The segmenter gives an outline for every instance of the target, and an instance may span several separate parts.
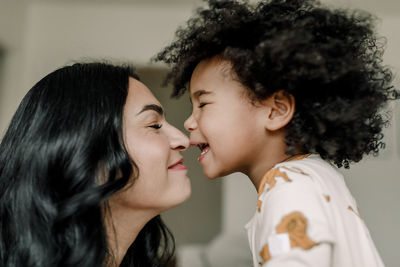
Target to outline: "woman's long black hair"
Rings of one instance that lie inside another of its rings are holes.
[[[103,214],[108,198],[126,186],[131,181],[137,178],[138,169],[126,151],[122,136],[122,124],[123,108],[127,98],[129,77],[137,77],[130,67],[112,65],[105,63],[80,63],[58,69],[41,80],[27,93],[17,110],[1,143],[0,150],[0,266],[6,267],[83,266],[103,266],[112,253],[108,248]],[[120,266],[162,266],[168,261],[174,249],[172,236],[158,215],[147,223],[129,249]],[[104,170],[107,170],[107,179],[103,181]]]

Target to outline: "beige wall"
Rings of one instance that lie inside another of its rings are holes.
[[[22,73],[21,68],[23,65],[23,57],[22,53],[23,49],[23,45],[25,38],[25,22],[26,18],[25,11],[25,5],[22,1],[0,0],[0,45],[4,48],[5,52],[1,68],[2,73],[0,73],[0,135],[4,130],[18,103],[23,94],[20,83],[22,80],[21,75]]]

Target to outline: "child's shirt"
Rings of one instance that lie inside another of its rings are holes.
[[[258,211],[246,226],[253,258],[254,267],[264,266],[273,267],[279,266],[286,267],[308,266],[319,267],[355,267],[384,266],[370,236],[368,229],[360,216],[356,202],[346,186],[342,175],[328,163],[321,159],[319,155],[313,154],[301,156],[290,161],[280,163],[266,173],[262,180],[258,193]]]

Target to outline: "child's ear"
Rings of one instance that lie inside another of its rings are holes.
[[[294,96],[283,90],[273,93],[269,98],[265,100],[265,105],[267,108],[267,117],[265,123],[265,128],[270,131],[275,131],[280,129],[286,126],[290,122],[293,117],[295,110],[295,100]]]

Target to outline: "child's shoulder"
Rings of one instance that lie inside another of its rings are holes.
[[[329,163],[324,160],[317,154],[310,154],[298,159],[282,162],[276,165],[265,174],[259,188],[259,195],[268,193],[275,188],[279,188],[274,191],[287,190],[291,190],[291,188],[297,188],[293,190],[300,188],[309,188],[314,187],[315,183],[319,184],[324,177],[342,177],[340,173]]]
[[[292,160],[282,162],[275,165],[274,168],[281,168],[286,167],[284,168],[289,169],[295,172],[297,172],[293,170],[304,168],[305,169],[317,170],[320,169],[336,171],[336,169],[334,165],[333,165],[329,162],[323,159],[322,159],[320,155],[316,153],[312,154],[308,154],[297,157],[296,157]],[[295,168],[290,168],[292,166]]]
[[[299,174],[303,176],[313,176],[318,175],[322,172],[332,172],[336,173],[337,171],[335,167],[329,162],[322,159],[319,154],[307,154],[294,159],[276,164],[274,168],[282,169],[289,173],[293,175]]]
[[[303,177],[307,176],[309,177],[333,175],[340,175],[335,166],[321,158],[320,154],[308,154],[298,159],[282,162],[277,164],[273,169],[278,169],[283,170],[289,175],[296,177]]]

